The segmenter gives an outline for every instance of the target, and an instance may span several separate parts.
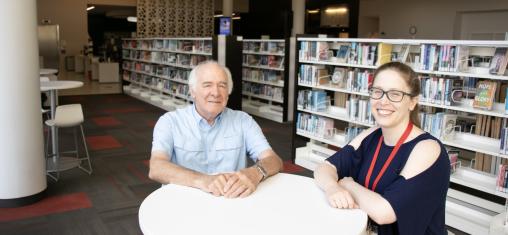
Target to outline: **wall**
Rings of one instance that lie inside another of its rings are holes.
[[[460,27],[460,12],[489,11],[508,10],[508,1],[485,0],[481,1],[473,0],[448,0],[444,1],[432,0],[423,1],[415,0],[362,0],[360,3],[360,21],[365,17],[379,17],[380,32],[384,32],[383,38],[411,38],[409,32],[409,28],[412,24],[417,27],[417,32],[414,38],[423,39],[458,39]],[[360,37],[364,36],[365,30],[359,28]],[[361,21],[358,26],[362,26]]]
[[[78,54],[83,47],[87,42],[88,37],[87,30],[87,14],[86,10],[87,4],[87,0],[37,0],[37,19],[39,24],[41,24],[42,19],[49,19],[52,24],[58,24],[60,29],[60,41],[65,44],[66,52],[67,55],[71,55]]]
[[[137,4],[137,0],[88,0],[88,4],[91,5],[95,4],[98,5],[104,5],[121,6],[136,6]]]

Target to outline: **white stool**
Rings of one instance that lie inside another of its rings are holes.
[[[76,153],[76,158],[69,162],[65,163],[61,163],[60,159],[56,159],[54,166],[54,175],[52,174],[53,170],[48,170],[47,174],[56,181],[59,179],[59,171],[70,169],[77,166],[78,167],[89,174],[93,173],[84,133],[83,129],[82,124],[84,120],[81,104],[70,104],[66,105],[57,106],[55,113],[55,118],[46,121],[45,124],[50,127],[61,128],[71,127],[75,127],[79,126],[81,131],[81,135],[83,142],[84,150],[85,148],[86,157],[81,158],[78,151],[77,136],[76,129],[74,129],[74,134],[75,150],[71,151],[61,152],[62,153]],[[88,167],[86,168],[81,164],[84,159],[88,162]],[[47,144],[49,140],[49,132],[48,130],[47,139]],[[58,149],[56,151],[60,153]],[[54,156],[53,154],[48,156]]]

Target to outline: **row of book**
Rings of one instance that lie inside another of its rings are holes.
[[[476,67],[472,60],[476,57],[470,53],[470,47],[457,45],[441,45],[433,44],[411,45],[394,45],[386,43],[335,42],[327,42],[305,41],[300,43],[299,56],[300,60],[315,61],[323,61],[373,66],[377,66],[392,61],[398,61],[406,63],[409,57],[413,59],[409,62],[417,68],[422,70],[452,72],[470,72],[471,67]],[[504,47],[500,48],[496,48],[494,54],[488,57],[490,60],[486,68],[490,74],[501,75],[505,75],[507,70],[508,62],[508,48]],[[419,51],[416,56],[409,56],[414,48],[419,46]]]
[[[296,126],[297,130],[299,130],[320,138],[324,138],[328,139],[333,138],[334,130],[334,121],[333,119],[320,116],[312,114],[297,112]]]
[[[285,47],[285,43],[283,42],[244,42],[243,45],[243,51],[256,52],[277,53],[284,53]]]
[[[283,75],[281,71],[270,70],[266,70],[251,68],[243,68],[242,71],[242,77],[246,79],[260,81],[274,83],[283,84],[284,80],[283,79]]]
[[[243,63],[244,65],[253,66],[264,66],[272,68],[276,68],[280,69],[284,68],[284,57],[277,56],[271,55],[262,55],[244,54],[243,57]]]
[[[420,69],[425,70],[454,72],[467,71],[468,65],[469,47],[465,46],[447,45],[425,44],[420,45],[421,51],[420,53],[421,57]]]
[[[204,61],[208,60],[210,56],[198,55],[180,54],[167,52],[153,51],[141,51],[123,50],[123,58],[128,60],[129,59],[148,61],[156,63],[162,63],[171,65],[190,66],[195,66]]]
[[[375,121],[371,111],[371,105],[368,98],[361,98],[354,95],[352,95],[346,103],[346,108],[348,116],[350,120],[359,122],[371,125],[375,125]]]
[[[132,73],[128,71],[124,71],[123,75],[123,79],[126,80],[142,84],[151,88],[162,90],[171,95],[173,95],[188,98],[190,97],[189,90],[189,86],[185,84],[175,82],[157,77],[154,77],[149,75],[136,73]]]
[[[501,128],[500,139],[500,151],[498,151],[502,154],[508,154],[508,127],[503,127]]]
[[[212,40],[190,40],[168,39],[154,39],[152,40],[123,40],[123,48],[129,48],[151,50],[153,49],[156,50],[179,51],[184,52],[193,52],[212,53]]]
[[[450,140],[454,138],[455,128],[457,120],[457,115],[448,113],[441,112],[435,113],[430,113],[420,112],[420,125],[423,130],[438,138],[445,140]]]
[[[133,70],[133,71],[145,73],[149,75],[163,77],[175,80],[187,81],[190,73],[190,71],[186,69],[180,69],[172,67],[165,66],[163,65],[143,63],[142,62],[124,61],[122,68],[128,70]]]
[[[499,169],[497,176],[496,183],[496,190],[498,191],[507,193],[508,191],[508,165],[502,164],[500,164],[498,169]]]
[[[300,60],[315,61],[325,61],[373,66],[382,64],[391,60],[391,45],[383,43],[358,43],[360,42],[342,43],[314,42],[308,41],[306,42],[301,42],[299,52],[299,56]]]
[[[350,91],[363,92],[368,92],[369,86],[372,83],[373,75],[372,71],[364,70],[339,67],[334,67],[319,65],[306,65],[304,64],[300,66],[298,80],[300,84],[315,86],[320,85],[329,86],[335,88],[345,89]]]
[[[300,90],[298,93],[297,103],[297,107],[298,109],[302,109],[319,112],[325,112],[327,111],[329,106],[330,106],[330,98],[325,91],[319,90]]]
[[[257,95],[266,96],[276,100],[283,100],[284,95],[283,93],[283,89],[280,87],[276,87],[268,85],[245,82],[242,82],[242,91],[248,93]]]

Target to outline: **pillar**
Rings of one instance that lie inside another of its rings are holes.
[[[0,118],[0,207],[14,207],[32,203],[41,199],[47,187],[46,180],[43,140],[39,73],[36,0],[26,0],[22,1],[11,1],[0,8],[0,27],[3,33],[0,42],[1,53],[0,60],[0,107],[2,111]]]
[[[293,37],[297,35],[298,34],[303,34],[305,29],[305,0],[292,0],[293,21],[293,25],[292,34]]]

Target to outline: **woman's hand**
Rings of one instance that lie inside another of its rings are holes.
[[[329,203],[332,207],[340,209],[353,209],[358,208],[358,206],[354,200],[352,196],[344,187],[340,186],[340,181],[338,182],[333,182],[335,183],[329,185],[325,188],[325,192]]]

